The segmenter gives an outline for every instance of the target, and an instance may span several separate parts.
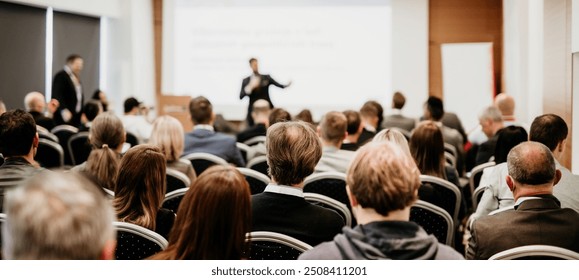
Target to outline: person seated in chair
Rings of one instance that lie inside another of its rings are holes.
[[[53,99],[47,104],[45,100],[45,96],[39,92],[30,92],[25,96],[24,103],[26,109],[33,117],[37,125],[41,126],[49,131],[50,131],[57,125],[53,119],[53,115],[59,107],[59,102],[55,99]]]
[[[315,169],[315,172],[323,172],[332,171],[345,173],[351,160],[354,156],[354,152],[340,149],[341,146],[344,140],[347,136],[347,126],[348,122],[343,113],[334,111],[332,111],[325,114],[317,129],[318,134],[321,140],[322,146],[322,156]]]
[[[253,126],[247,128],[241,132],[237,134],[237,142],[243,143],[248,140],[254,137],[259,136],[265,136],[269,123],[268,119],[271,111],[270,104],[268,101],[262,99],[255,101],[251,114],[254,124]]]

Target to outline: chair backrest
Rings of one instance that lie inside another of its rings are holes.
[[[469,181],[470,192],[472,195],[479,185],[483,172],[485,168],[494,166],[497,164],[493,161],[491,161],[476,166],[470,171]]]
[[[303,190],[304,192],[315,193],[321,194],[336,200],[341,203],[347,206],[351,213],[351,206],[347,195],[346,186],[346,176],[344,173],[329,171],[331,172],[325,172],[315,173],[305,178]],[[357,224],[356,219],[352,216],[352,228]]]
[[[350,209],[344,204],[336,200],[321,194],[304,192],[304,199],[307,201],[325,208],[331,209],[337,212],[344,220],[346,226],[351,227],[352,225],[352,214]]]
[[[257,145],[257,144],[261,143],[265,143],[266,141],[266,136],[255,136],[243,142],[245,144],[249,146]]]
[[[40,139],[46,139],[52,141],[56,143],[59,143],[59,140],[57,136],[51,133],[44,129],[45,130],[41,130],[37,129],[38,134]],[[39,127],[38,125],[37,128]]]
[[[0,164],[1,166],[4,162],[5,161],[2,153],[0,153]]]
[[[155,232],[140,226],[134,224],[122,222],[113,222],[113,226],[117,231],[117,244],[115,254],[116,260],[140,260],[151,256],[165,249],[168,244],[167,240]]]
[[[190,161],[198,177],[203,171],[212,166],[218,164],[225,165],[229,164],[225,160],[219,157],[212,154],[199,152],[200,153],[194,153],[188,154],[182,157],[182,158]]]
[[[269,177],[261,173],[251,169],[241,167],[237,167],[237,170],[244,175],[250,187],[251,194],[254,195],[252,194],[262,193],[265,189],[267,185],[271,182]]]
[[[554,246],[546,245],[529,245],[512,248],[495,254],[488,259],[491,260],[507,260],[526,259],[545,260],[549,259],[568,260],[579,260],[579,253],[563,248]]]
[[[247,162],[254,158],[255,154],[255,150],[251,147],[243,143],[237,142],[236,145],[237,147],[241,153],[243,158],[244,158],[245,162]]]
[[[292,237],[282,234],[273,232],[261,231],[255,231],[250,233],[251,242],[249,259],[254,260],[296,260],[300,254],[308,250],[312,249],[312,247],[306,243]]]
[[[0,259],[4,259],[2,257],[2,237],[3,227],[6,220],[6,214],[2,213],[0,213]]]
[[[256,171],[269,177],[268,173],[268,169],[269,167],[267,163],[267,159],[265,155],[261,155],[263,156],[258,156],[249,161],[246,166],[248,168]]]
[[[478,208],[478,203],[479,203],[482,197],[482,196],[487,188],[486,186],[481,186],[476,188],[472,195],[473,210],[476,211],[477,206]]]
[[[457,167],[457,162],[456,157],[454,157],[450,152],[446,152],[445,150],[444,154],[446,162],[449,165],[456,169]]]
[[[410,220],[421,226],[426,232],[435,236],[439,242],[453,247],[454,239],[454,224],[451,216],[443,209],[426,201],[417,200],[410,210]]]
[[[169,193],[175,190],[183,188],[187,188],[191,185],[191,181],[190,180],[186,175],[179,171],[171,168],[167,168],[166,173],[166,178],[167,184],[166,193]]]
[[[71,136],[79,132],[78,128],[74,127],[75,126],[68,125],[62,124],[64,125],[59,125],[55,127],[51,130],[51,133],[58,137],[59,141],[59,143],[64,150],[65,164],[68,165],[72,165],[73,163],[71,157],[70,150],[66,147],[68,147],[68,141],[71,137]]]
[[[64,166],[64,151],[58,142],[54,142],[50,140],[44,139],[39,139],[39,143],[36,155],[35,156],[35,160],[39,162],[42,167],[49,168],[58,168]]]
[[[140,138],[134,134],[130,132],[126,131],[126,137],[125,142],[126,142],[132,145],[130,146],[133,147],[139,145],[141,142]]]
[[[166,194],[162,204],[162,208],[165,208],[170,210],[174,212],[172,213],[177,213],[177,211],[181,202],[181,201],[186,193],[189,189],[189,187],[185,187],[187,188],[183,188],[175,190]]]
[[[69,152],[71,156],[71,160],[73,165],[78,165],[86,161],[88,158],[92,149],[91,145],[89,142],[89,132],[80,132],[71,136],[67,144]]]
[[[103,187],[104,188],[102,188],[107,198],[111,200],[114,199],[114,191],[108,189]]]
[[[440,207],[448,212],[456,225],[458,222],[458,217],[462,196],[459,188],[452,183],[443,179],[437,177],[426,175],[420,175],[421,185],[419,189],[419,199],[433,204]]]
[[[458,152],[454,146],[452,144],[444,142],[444,150],[454,156],[455,159],[458,159]]]

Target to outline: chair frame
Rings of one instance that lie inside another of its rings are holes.
[[[255,136],[243,142],[242,143],[246,145],[251,146],[255,145],[259,143],[265,143],[266,139],[266,136]]]
[[[190,161],[195,159],[199,159],[211,161],[215,163],[216,164],[224,165],[228,165],[227,161],[222,158],[215,155],[209,153],[199,152],[194,152],[196,153],[192,153],[182,156],[181,159],[189,160]]]
[[[76,162],[73,149],[71,144],[73,140],[86,136],[87,141],[89,138],[89,132],[79,132],[76,134],[71,136],[68,140],[67,147],[69,151],[70,157],[71,155],[72,164],[75,165],[81,164],[80,162],[78,163]]]
[[[60,168],[64,166],[64,151],[62,147],[58,142],[54,142],[50,140],[41,138],[40,140],[39,138],[39,143],[42,143],[53,148],[57,150],[59,154],[59,159],[60,165],[56,168]]]
[[[352,224],[352,214],[346,205],[330,197],[321,194],[304,192],[304,200],[311,202],[317,202],[329,205],[335,210],[339,211],[344,214],[345,218],[345,225],[350,228]]]
[[[0,222],[6,222],[7,215],[4,213],[0,213]]]
[[[476,198],[487,189],[487,186],[480,186],[476,188],[472,194],[473,211],[477,211],[476,210],[478,206],[479,202],[480,201]]]
[[[115,195],[114,191],[110,190],[106,188],[102,188],[105,193],[107,197],[108,198],[112,200],[112,198],[113,200]]]
[[[247,238],[252,241],[259,241],[272,242],[291,247],[303,253],[304,252],[313,248],[312,246],[304,242],[290,236],[279,233],[266,231],[255,231],[248,233]]]
[[[444,154],[446,162],[447,163],[451,166],[456,169],[457,167],[457,161],[455,156],[453,156],[451,152],[445,151]]]
[[[162,250],[166,249],[168,245],[168,241],[163,237],[157,233],[148,229],[134,224],[123,222],[113,222],[113,226],[117,231],[121,230],[125,232],[131,233],[149,240],[159,245]]]
[[[444,143],[444,150],[448,152],[453,155],[457,160],[458,157],[458,152],[456,148],[456,147],[449,143],[445,142]]]
[[[245,152],[246,156],[245,158],[246,162],[248,162],[255,157],[255,150],[253,149],[248,145],[240,142],[236,142],[236,145],[239,150]]]
[[[165,196],[162,204],[169,200],[180,196],[184,196],[185,194],[189,189],[188,187],[186,188],[181,188],[168,193]]]
[[[451,216],[454,224],[458,224],[458,216],[460,208],[461,198],[462,198],[461,193],[459,187],[450,182],[440,178],[428,175],[420,175],[420,179],[421,183],[433,183],[441,186],[446,188],[450,190],[455,194],[456,198],[454,213],[449,213]],[[447,211],[442,208],[442,210]]]
[[[248,162],[247,161],[246,168],[254,170],[251,167],[259,163],[266,162],[267,164],[267,157],[264,155],[259,156],[255,157]]]
[[[63,131],[67,131],[73,133],[78,133],[79,131],[79,129],[73,126],[65,124],[61,124],[54,127],[50,132],[50,133],[55,134],[58,132]]]
[[[42,139],[48,139],[56,143],[59,143],[59,140],[57,136],[48,131],[44,129],[44,130],[37,129],[37,133],[39,134],[39,138]],[[38,126],[37,127],[38,129]]]
[[[548,256],[562,259],[567,260],[579,260],[579,253],[563,248],[555,246],[547,245],[527,245],[513,248],[495,254],[490,257],[489,260],[512,260],[524,257],[537,256]]]
[[[490,161],[476,166],[472,169],[469,176],[468,175],[469,181],[469,185],[471,193],[472,194],[474,194],[475,190],[480,186],[475,186],[474,180],[475,176],[476,175],[483,172],[485,168],[494,166],[497,164],[493,161]]]
[[[321,172],[312,174],[304,179],[304,186],[314,181],[320,180],[323,179],[340,179],[344,181],[345,183],[346,179],[346,174],[344,173],[333,171],[329,171],[325,172]]]
[[[267,185],[271,183],[271,181],[269,177],[262,173],[252,169],[243,167],[237,167],[236,169],[242,174],[245,176],[250,176],[256,179],[261,181]]]
[[[166,175],[172,176],[175,178],[176,178],[181,181],[188,187],[191,185],[191,181],[190,180],[186,175],[179,171],[172,168],[167,167],[166,170]]]
[[[450,246],[453,247],[454,239],[454,225],[452,217],[449,215],[447,211],[440,207],[428,202],[420,200],[417,200],[412,206],[412,207],[416,207],[424,209],[430,211],[443,217],[446,221],[449,226],[447,230],[447,236],[445,244]]]

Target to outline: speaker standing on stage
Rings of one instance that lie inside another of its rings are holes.
[[[83,59],[78,55],[73,55],[68,56],[64,69],[57,73],[54,77],[52,85],[52,97],[60,102],[60,106],[54,116],[55,124],[69,124],[77,127],[81,124],[80,120],[82,113],[83,102],[84,100],[82,87],[80,79],[80,73],[83,68]]]
[[[280,88],[284,88],[291,85],[291,80],[288,84],[284,85],[277,82],[272,78],[268,75],[263,75],[259,73],[258,68],[258,60],[252,57],[249,61],[253,74],[243,80],[240,93],[240,99],[242,99],[246,96],[249,96],[250,101],[249,102],[247,115],[246,119],[249,126],[253,126],[253,120],[251,116],[252,109],[253,103],[257,100],[262,99],[267,100],[270,104],[271,108],[274,108],[269,95],[269,86],[272,85],[276,86]]]

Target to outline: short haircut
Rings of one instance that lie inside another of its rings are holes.
[[[499,164],[507,161],[507,156],[511,149],[517,145],[528,140],[528,135],[526,131],[523,127],[517,126],[509,126],[501,129],[497,132],[498,137],[497,140],[494,153],[494,160],[496,164]]]
[[[494,122],[501,122],[503,121],[501,112],[500,111],[497,107],[493,106],[488,106],[480,113],[478,117],[480,121],[485,120],[490,120]]]
[[[301,121],[278,122],[267,129],[266,142],[266,154],[270,177],[278,184],[291,186],[302,183],[305,178],[313,173],[314,169],[321,157],[322,151],[320,140],[311,126],[307,123]]]
[[[152,132],[148,143],[159,147],[166,158],[167,162],[173,162],[179,160],[183,152],[184,146],[184,130],[182,124],[175,118],[171,116],[165,115],[157,118],[153,124]]]
[[[556,166],[554,158],[548,147],[539,142],[527,141],[515,146],[509,153],[507,159],[507,163],[509,175],[516,181],[523,184],[532,185],[539,185],[551,182],[554,180],[556,172]]]
[[[372,142],[359,149],[347,172],[346,181],[351,193],[363,208],[371,208],[381,215],[386,216],[392,211],[401,210],[413,204],[417,199],[417,191],[420,186],[420,173],[412,158],[392,143],[388,142]]]
[[[83,107],[83,112],[85,115],[88,121],[92,121],[96,118],[98,114],[102,112],[103,110],[102,104],[98,101],[94,100],[89,100]]]
[[[127,113],[131,111],[135,108],[137,108],[142,104],[136,98],[132,97],[128,98],[124,101],[124,113]]]
[[[361,124],[361,117],[359,112],[352,110],[347,110],[342,113],[346,116],[347,120],[347,128],[346,130],[349,135],[352,135],[357,134]]]
[[[192,120],[195,124],[209,124],[212,118],[213,110],[211,102],[206,98],[202,96],[192,98],[189,104],[189,109]]]
[[[440,121],[444,115],[444,110],[443,101],[439,98],[434,96],[430,96],[427,100],[426,105],[427,109],[430,113],[432,120],[436,121]]]
[[[76,54],[73,54],[69,55],[66,59],[66,63],[68,64],[72,63],[77,59],[82,59],[82,57],[80,55]]]
[[[340,143],[344,139],[347,129],[347,119],[342,112],[332,111],[325,114],[321,121],[319,125],[322,139],[334,144]]]
[[[20,109],[8,111],[1,115],[0,116],[0,153],[2,153],[4,157],[19,156],[27,155],[30,151],[37,132],[36,124],[32,115]]]
[[[250,63],[248,64],[250,64],[255,61],[257,61],[257,59],[255,58],[250,58],[248,62]]]
[[[495,97],[495,104],[500,111],[503,116],[511,116],[514,114],[515,104],[514,98],[512,96],[505,93],[501,93],[496,96]]]
[[[4,258],[11,259],[34,259],[38,260],[55,259],[64,260],[81,259],[99,259],[107,241],[115,240],[115,231],[111,223],[115,220],[114,212],[110,203],[94,184],[81,176],[70,173],[42,172],[29,180],[23,186],[13,189],[7,193],[5,207],[7,216],[5,225],[3,229],[3,246]]]
[[[306,122],[312,124],[314,124],[313,117],[311,111],[308,109],[304,109],[294,116],[294,120],[298,120]]]
[[[43,93],[38,92],[30,92],[25,96],[24,101],[24,103],[26,111],[31,112],[34,108],[34,110],[39,107],[37,102],[41,102],[43,103],[45,102]],[[40,112],[38,113],[42,113],[44,112]],[[43,105],[45,104],[40,104]]]
[[[291,121],[292,119],[291,114],[287,111],[282,108],[276,108],[271,111],[268,119],[269,123],[270,126],[276,123],[280,122],[284,122]]]
[[[568,129],[567,125],[563,119],[557,115],[553,114],[545,114],[535,118],[531,125],[529,136],[529,140],[539,142],[545,145],[552,151],[554,151],[558,144],[567,138],[568,133]]]
[[[263,99],[258,99],[260,100],[256,100],[252,106],[252,112],[256,114],[262,114],[269,115],[271,111],[271,105],[267,100]]]
[[[384,111],[382,106],[376,101],[371,100],[364,103],[360,110],[360,114],[365,117],[378,117],[378,125],[382,124]]]
[[[401,109],[404,107],[405,103],[406,100],[404,95],[400,92],[398,91],[394,93],[392,99],[392,104],[395,109]]]

